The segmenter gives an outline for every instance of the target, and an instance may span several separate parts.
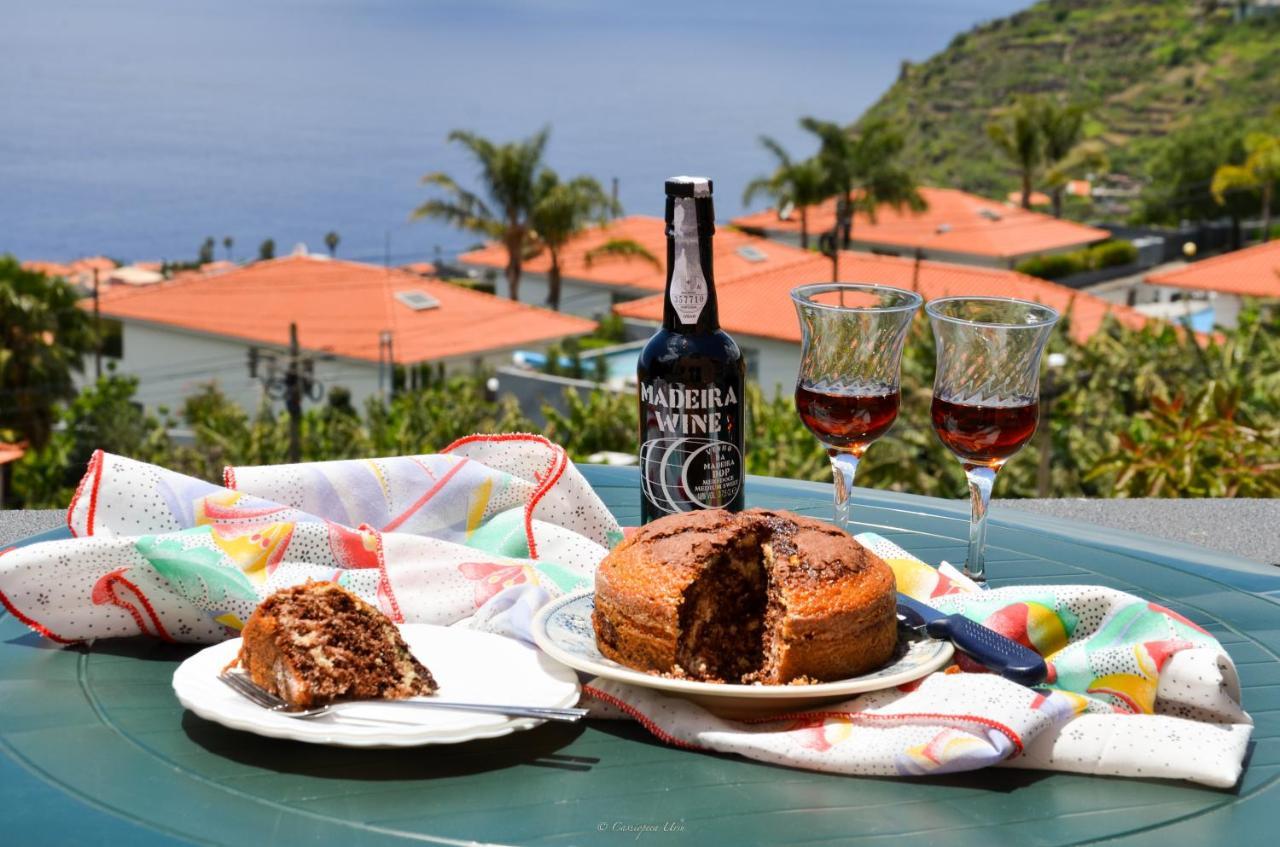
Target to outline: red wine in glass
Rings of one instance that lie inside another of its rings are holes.
[[[1038,424],[1039,404],[1034,401],[1005,405],[977,405],[957,403],[935,397],[932,402],[931,414],[933,426],[942,443],[967,465],[998,467],[1017,452],[1034,434]]]
[[[832,390],[822,390],[803,385],[797,385],[795,396],[796,407],[805,426],[828,447],[851,451],[858,455],[871,443],[886,433],[892,426],[898,415],[901,392],[886,387],[864,386]]]

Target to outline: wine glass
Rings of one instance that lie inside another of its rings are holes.
[[[900,367],[904,342],[913,317],[923,300],[918,294],[901,289],[870,284],[826,283],[801,286],[791,292],[803,335],[801,361],[795,393],[796,407],[806,427],[824,444],[831,461],[834,482],[836,522],[847,531],[850,521],[850,499],[858,462],[869,445],[893,427],[900,405]]]
[[[965,574],[979,583],[985,580],[985,545],[987,510],[997,471],[1034,435],[1039,417],[1039,376],[1042,351],[1059,316],[1055,310],[1037,303],[997,297],[950,297],[930,301],[926,307],[936,342],[936,370],[931,411],[932,425],[941,442],[961,461],[967,476],[971,499],[971,520]]]

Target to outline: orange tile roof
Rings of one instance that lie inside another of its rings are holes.
[[[102,272],[108,272],[118,267],[114,261],[106,257],[100,256],[77,259],[70,263],[70,267],[73,272],[85,272],[91,275],[94,270]]]
[[[21,262],[21,267],[27,270],[38,272],[50,277],[56,277],[69,278],[72,274],[72,270],[68,265],[54,262],[38,260],[29,260]]]
[[[280,346],[289,344],[289,322],[297,321],[302,347],[377,362],[380,332],[391,329],[396,362],[409,363],[461,356],[586,333],[595,328],[595,322],[511,301],[400,271],[373,265],[311,256],[292,256],[263,261],[216,275],[194,274],[141,289],[108,291],[101,299],[101,314]],[[438,300],[439,307],[416,311],[395,298],[395,293],[418,291]]]
[[[1134,328],[1142,326],[1148,318],[1126,306],[1109,303],[1095,296],[1013,271],[930,261],[920,261],[918,290],[927,301],[947,296],[1004,296],[1039,302],[1066,314],[1070,309],[1072,338],[1084,342],[1100,328],[1104,315],[1109,311],[1124,325]],[[802,337],[788,293],[798,285],[831,279],[831,263],[826,257],[815,256],[803,263],[748,276],[717,286],[721,322],[726,331],[799,343]],[[913,288],[914,260],[848,251],[840,255],[840,278],[880,284],[906,289]],[[613,310],[622,316],[655,321],[662,320],[662,295],[616,305]]]
[[[661,218],[637,215],[617,219],[603,226],[590,229],[571,241],[561,252],[560,260],[563,278],[603,285],[657,291],[664,291],[666,246],[664,222]],[[717,284],[740,276],[808,260],[813,254],[794,247],[722,227],[717,230],[713,243],[714,273]],[[641,244],[659,261],[657,265],[635,257],[598,257],[588,266],[584,255],[610,240],[629,239]],[[507,261],[505,248],[497,243],[458,256],[461,263],[504,269]],[[550,265],[549,256],[544,252],[523,264],[527,272],[546,273]],[[754,262],[739,252],[744,248],[752,248],[764,257]]]
[[[852,236],[855,242],[996,258],[1007,260],[1048,251],[1075,247],[1111,237],[1107,231],[1015,207],[957,190],[925,187],[919,190],[930,207],[918,215],[907,210],[901,213],[887,207],[878,211],[876,224],[872,225],[862,213],[855,214]],[[799,233],[799,216],[793,212],[787,220],[779,220],[773,208],[734,219],[733,224],[749,230],[785,233]],[[835,223],[835,200],[830,200],[809,209],[810,235],[832,229]]]
[[[239,266],[234,262],[227,260],[218,260],[206,263],[200,266],[199,271],[205,274],[214,274],[221,273],[236,269]]]
[[[1146,277],[1147,284],[1174,286],[1180,288],[1209,290],[1256,298],[1280,298],[1280,241],[1272,241],[1200,261],[1178,269],[1152,274]]]

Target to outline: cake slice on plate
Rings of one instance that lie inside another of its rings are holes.
[[[242,645],[237,661],[255,683],[301,709],[341,699],[398,699],[433,693],[438,687],[429,670],[413,656],[394,623],[377,609],[335,582],[309,582],[279,590],[262,602],[248,620],[242,632]]]

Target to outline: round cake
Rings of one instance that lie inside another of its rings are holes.
[[[783,511],[753,509],[738,513],[710,509],[667,516],[648,524],[616,547],[597,570],[593,624],[599,649],[607,657],[626,666],[653,673],[714,682],[779,684],[843,679],[875,669],[889,660],[897,644],[896,589],[892,571],[884,562],[843,531],[832,525]]]

